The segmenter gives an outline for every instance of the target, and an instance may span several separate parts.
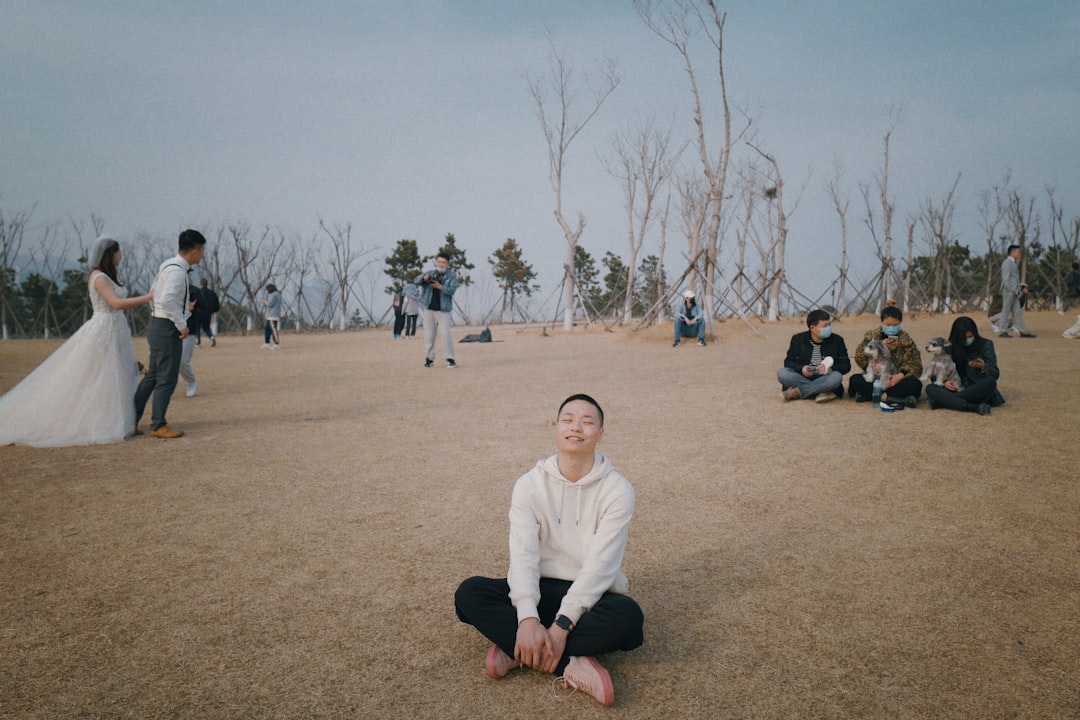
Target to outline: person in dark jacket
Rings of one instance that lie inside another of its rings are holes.
[[[943,387],[931,384],[926,387],[927,404],[932,410],[939,407],[989,415],[992,407],[1004,404],[1005,400],[996,387],[1000,375],[993,342],[980,336],[975,322],[970,317],[960,316],[953,322],[949,337],[949,352],[962,379],[962,387],[948,380]]]
[[[851,370],[851,363],[845,343],[841,336],[833,334],[831,317],[826,310],[817,309],[810,312],[807,317],[808,331],[795,334],[791,339],[783,367],[778,370],[777,377],[782,387],[782,396],[785,401],[813,398],[818,402],[827,402],[843,395],[843,376]]]

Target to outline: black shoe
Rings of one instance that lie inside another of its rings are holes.
[[[926,398],[926,403],[929,409],[932,410],[936,409],[937,405],[933,399],[929,397]]]
[[[673,343],[672,347],[676,347],[680,346],[681,342],[682,341],[677,340]]]
[[[1007,332],[1003,332],[999,334],[1000,339],[1001,338],[1011,338],[1012,336]]]
[[[457,367],[456,363],[454,359],[448,359],[447,361],[449,369],[453,369]]]
[[[991,405],[986,403],[981,403],[978,407],[978,411],[980,415],[987,415],[991,414]]]
[[[856,402],[859,403],[869,402],[871,400],[859,394],[856,394],[855,397]]]
[[[700,346],[706,346],[706,342],[703,340],[698,340],[697,344]]]
[[[912,396],[904,396],[906,397],[894,398],[890,398],[890,404],[894,404],[908,408],[915,408],[917,405],[917,399]]]
[[[431,368],[433,365],[433,359],[429,358],[425,360],[424,368]]]
[[[212,337],[211,340],[211,347],[216,347],[216,337]]]
[[[1021,338],[1034,338],[1037,336],[1029,332],[1023,332],[1019,334]]]

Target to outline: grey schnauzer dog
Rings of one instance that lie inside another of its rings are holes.
[[[938,386],[943,386],[946,382],[951,380],[956,385],[958,389],[962,389],[962,382],[954,362],[947,351],[948,347],[947,341],[941,337],[935,337],[930,340],[925,348],[931,355],[931,359],[926,365],[920,381],[925,384],[931,381]]]
[[[868,382],[872,382],[876,379],[881,380],[883,387],[888,387],[891,376],[897,372],[896,366],[891,359],[891,353],[882,340],[875,339],[868,342],[864,349],[868,362],[863,377]]]

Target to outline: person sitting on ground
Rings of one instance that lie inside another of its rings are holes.
[[[851,370],[851,363],[845,343],[841,336],[833,334],[831,316],[824,309],[815,309],[809,313],[806,320],[809,331],[798,333],[792,336],[783,367],[778,370],[777,377],[782,387],[782,396],[785,401],[813,398],[818,402],[827,402],[843,395],[843,376]]]
[[[683,292],[683,303],[676,311],[675,323],[674,327],[675,333],[673,347],[679,347],[682,337],[697,337],[699,346],[705,346],[706,323],[699,307],[696,302],[694,290],[689,289]]]
[[[454,593],[457,618],[473,626],[494,643],[486,653],[486,673],[495,680],[522,666],[561,676],[559,683],[588,693],[607,707],[615,701],[610,676],[594,656],[620,650],[629,651],[643,644],[643,614],[637,603],[625,594],[629,585],[621,567],[635,501],[634,488],[596,448],[604,433],[604,414],[597,402],[586,394],[569,396],[559,408],[556,425],[557,454],[540,461],[514,484],[510,509],[509,572],[505,579],[474,577],[465,580]]]
[[[965,315],[955,319],[950,330],[948,351],[962,380],[962,389],[950,380],[943,386],[931,384],[926,387],[927,404],[932,410],[939,407],[989,415],[992,407],[1004,404],[1005,400],[996,387],[1000,375],[993,342],[980,336],[975,321]]]
[[[915,342],[901,326],[904,314],[891,299],[880,314],[881,326],[868,331],[857,347],[854,357],[856,363],[865,373],[869,360],[865,351],[867,344],[873,340],[881,340],[889,351],[891,359],[896,368],[883,389],[881,401],[914,408],[922,391],[922,384],[919,379],[923,371],[920,351]],[[858,403],[872,400],[873,386],[872,381],[867,381],[861,373],[854,373],[849,380],[849,393]]]

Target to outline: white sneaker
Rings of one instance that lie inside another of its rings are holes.
[[[185,395],[189,398],[195,396],[197,391],[197,386],[198,388],[196,381],[188,384]]]
[[[261,349],[266,349],[270,348],[270,344],[268,343],[263,343],[265,344],[261,346]]]

